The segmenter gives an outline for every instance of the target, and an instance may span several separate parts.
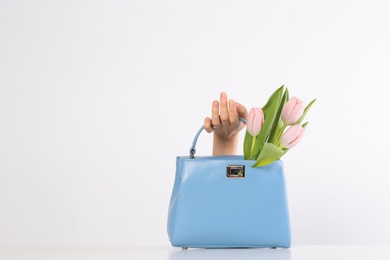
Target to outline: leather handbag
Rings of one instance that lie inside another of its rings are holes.
[[[203,130],[202,126],[194,137],[189,156],[177,156],[176,161],[176,174],[168,212],[168,235],[172,246],[185,248],[240,248],[263,247],[275,248],[279,247],[288,248],[291,244],[291,237],[288,205],[283,165],[282,161],[278,160],[266,166],[260,167],[252,167],[255,161],[249,160],[244,160],[243,156],[195,156],[197,139]]]

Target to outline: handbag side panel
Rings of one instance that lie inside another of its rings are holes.
[[[176,217],[178,208],[179,197],[179,193],[180,187],[183,164],[184,160],[180,159],[180,157],[176,157],[176,170],[174,183],[168,210],[168,227],[167,225],[168,236],[171,242],[173,241],[175,230]]]

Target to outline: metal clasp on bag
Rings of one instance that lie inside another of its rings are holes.
[[[228,178],[244,178],[245,176],[245,165],[228,165],[227,168],[227,172],[226,174]]]

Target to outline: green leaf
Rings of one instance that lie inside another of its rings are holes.
[[[265,105],[262,109],[264,114],[264,122],[261,131],[257,137],[254,148],[250,154],[249,159],[252,160],[256,160],[258,157],[262,149],[263,145],[266,141],[269,136],[270,131],[274,123],[277,114],[284,88],[284,84],[274,92],[270,97]]]
[[[275,118],[274,123],[270,131],[270,135],[268,139],[269,144],[270,143],[274,143],[275,144],[277,133],[280,132],[283,126],[283,123],[281,117],[280,118],[282,110],[285,104],[289,99],[289,93],[287,87],[283,95]]]
[[[275,98],[275,96],[279,96],[278,100],[280,100],[281,94],[283,93],[284,89],[284,85],[283,85],[276,90],[274,92],[269,98],[267,102],[263,107],[263,109],[262,107],[263,112],[268,111],[272,105]]]
[[[309,110],[316,100],[315,98],[314,100],[313,100],[308,104],[304,110],[304,111],[301,117],[300,118],[295,124],[299,124],[301,123],[308,112]]]
[[[265,143],[255,163],[252,167],[259,167],[267,165],[279,159],[286,153],[288,149],[282,149],[271,143]]]

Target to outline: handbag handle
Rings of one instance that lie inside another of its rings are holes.
[[[193,140],[192,145],[189,151],[190,155],[190,158],[193,159],[194,159],[196,151],[196,145],[198,138],[203,130],[204,130],[204,126],[202,126],[198,131],[195,136]],[[245,124],[246,124],[246,120],[240,117],[239,116],[239,120]]]

